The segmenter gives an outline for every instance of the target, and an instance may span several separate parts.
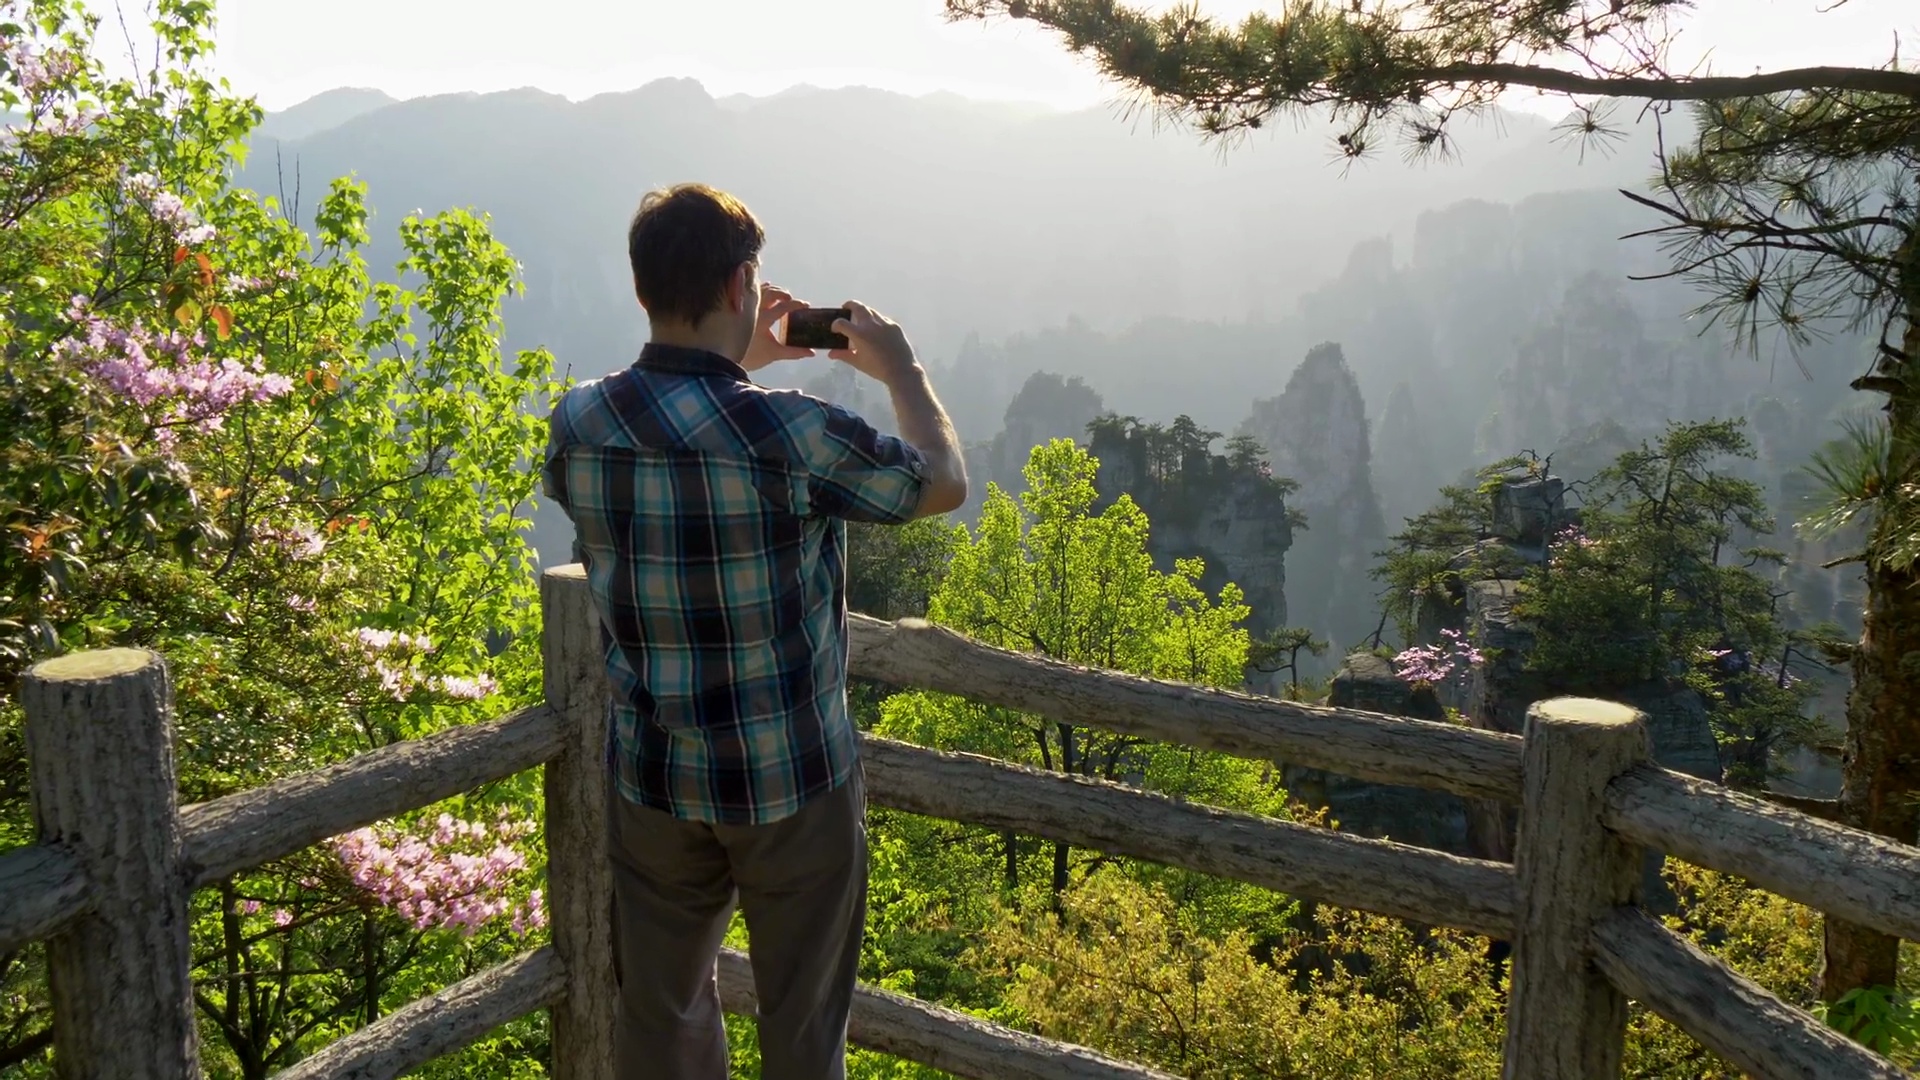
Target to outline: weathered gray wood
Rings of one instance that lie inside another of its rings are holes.
[[[552,1008],[552,1075],[558,1080],[614,1080],[613,1028],[617,996],[611,932],[612,882],[605,841],[609,693],[598,621],[582,566],[574,564],[546,570],[541,580],[545,696],[561,720],[562,749],[546,766],[544,779],[549,902],[553,947],[567,970],[566,991]]]
[[[1920,849],[1807,815],[1702,780],[1645,764],[1616,779],[1608,788],[1605,820],[1611,829],[1635,842],[1701,866],[1743,877],[1760,887],[1816,909],[1911,940],[1920,940]]]
[[[861,984],[856,988],[848,1021],[848,1043],[882,1052],[971,1080],[1177,1080],[1168,1073],[1111,1058],[1084,1047],[1058,1042],[978,1019],[959,1012]],[[754,1016],[758,1005],[748,953],[723,948],[718,963],[718,984],[723,1007],[736,1015]]]
[[[338,1040],[290,1068],[274,1075],[276,1080],[392,1080],[432,1060],[465,1048],[497,1027],[557,1001],[562,994],[566,976],[564,965],[551,947],[542,947],[490,968],[427,997],[421,998]]]
[[[868,799],[875,804],[914,813],[1024,833],[1245,882],[1280,892],[1503,938],[1513,933],[1517,903],[1513,867],[1392,842],[1351,836],[1319,828],[1192,804],[1115,784],[1040,771],[979,756],[942,752],[863,734],[861,746]]]
[[[64,1080],[187,1080],[200,1074],[191,992],[188,896],[183,886],[182,845],[172,741],[172,693],[166,666],[159,656],[143,650],[113,649],[67,655],[35,664],[21,681],[33,808],[41,842],[70,848],[91,888],[91,909],[47,940],[56,1060]]]
[[[262,786],[183,809],[188,879],[198,888],[339,834],[428,805],[541,764],[560,750],[561,735],[557,714],[546,705],[526,708],[494,721],[459,727],[364,753],[335,765],[289,776]]]
[[[38,844],[0,854],[0,954],[11,953],[28,943],[50,935],[89,909],[89,889],[79,858],[65,847]]]
[[[1093,669],[981,645],[951,631],[912,618],[893,623],[850,614],[850,673],[861,677],[962,696],[1067,722],[1260,760],[1289,762],[1373,781],[1444,790],[1471,797],[1516,802],[1520,788],[1520,746],[1517,737],[1446,724],[1251,696]]]
[[[1512,962],[1503,1074],[1509,1080],[1617,1080],[1621,1072],[1628,1001],[1592,964],[1589,951],[1592,924],[1620,904],[1633,902],[1641,879],[1639,849],[1606,829],[1602,822],[1606,788],[1611,779],[1652,755],[1644,715],[1624,705],[1574,698],[1555,698],[1530,706],[1525,725],[1524,795],[1514,857],[1519,884],[1519,910]]]
[[[1754,793],[1767,802],[1804,813],[1817,819],[1838,822],[1842,820],[1838,799],[1821,799],[1768,791],[1761,791]]]
[[[1619,990],[1674,1023],[1700,1043],[1727,1059],[1758,1080],[1908,1080],[1910,1074],[1847,1038],[1805,1012],[1788,1005],[1636,908],[1619,908],[1593,926],[1592,947],[1595,963]]]

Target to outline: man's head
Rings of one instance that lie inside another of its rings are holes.
[[[655,341],[699,343],[738,361],[752,339],[759,307],[758,257],[764,242],[764,231],[748,209],[735,197],[701,184],[684,184],[647,193],[633,218],[628,233],[628,248],[637,299],[648,313]]]

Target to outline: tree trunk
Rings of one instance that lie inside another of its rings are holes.
[[[1053,863],[1051,879],[1051,907],[1056,916],[1064,916],[1064,893],[1068,888],[1069,845],[1063,841],[1055,841],[1053,845]],[[1061,733],[1062,772],[1069,775],[1084,771],[1076,758],[1073,725],[1063,723],[1058,726]]]
[[[1920,566],[1894,569],[1868,563],[1863,633],[1852,663],[1839,809],[1842,822],[1910,845],[1920,838],[1920,655]],[[1825,960],[1820,996],[1831,1003],[1853,989],[1896,985],[1898,939],[1830,916],[1824,923]],[[1920,387],[1895,396],[1887,409],[1895,440],[1920,436]],[[1902,343],[1908,359],[1898,364],[1893,374],[1910,377],[1920,363],[1920,319],[1910,320]]]

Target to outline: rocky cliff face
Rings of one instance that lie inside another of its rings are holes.
[[[1474,668],[1460,707],[1467,725],[1484,730],[1521,735],[1529,705],[1559,692],[1526,664],[1535,639],[1533,631],[1514,611],[1518,585],[1516,578],[1546,558],[1546,538],[1577,517],[1565,504],[1565,484],[1557,477],[1517,473],[1493,491],[1492,534],[1461,556],[1462,567],[1470,562],[1502,568],[1497,575],[1464,583],[1456,605],[1432,608],[1422,620],[1422,638],[1437,639],[1440,627],[1463,629],[1487,660]],[[1698,693],[1682,685],[1658,682],[1617,687],[1600,696],[1631,705],[1647,714],[1655,761],[1668,768],[1717,781],[1723,773],[1706,706]],[[1516,823],[1514,808],[1476,800],[1467,802],[1468,850],[1476,857],[1511,860]],[[1649,853],[1643,884],[1650,903],[1662,904],[1667,893],[1659,875],[1659,856]],[[1487,559],[1489,546],[1507,557]]]
[[[1299,484],[1289,504],[1306,519],[1306,528],[1293,547],[1292,623],[1311,628],[1334,641],[1336,656],[1371,632],[1378,618],[1367,572],[1387,535],[1372,478],[1370,438],[1365,402],[1339,345],[1325,342],[1313,348],[1294,371],[1280,397],[1256,401],[1238,433],[1255,439],[1269,455],[1274,472]]]
[[[1135,421],[1113,420],[1094,425],[1089,450],[1101,463],[1095,482],[1103,506],[1125,492],[1144,509],[1151,522],[1149,546],[1158,567],[1169,572],[1178,558],[1200,557],[1206,562],[1203,586],[1214,592],[1230,581],[1243,589],[1251,611],[1248,627],[1255,637],[1288,624],[1286,555],[1294,540],[1287,497],[1263,462],[1212,453],[1209,447],[1216,433],[1199,432],[1184,416],[1169,430]]]
[[[1296,765],[1282,765],[1282,779],[1290,794],[1308,806],[1327,809],[1340,830],[1363,836],[1397,841],[1464,855],[1469,854],[1467,801],[1449,793],[1369,782]],[[1445,711],[1430,687],[1415,688],[1396,675],[1390,661],[1367,652],[1350,654],[1333,679],[1327,704],[1425,720],[1444,721]]]
[[[984,501],[989,481],[1012,493],[1025,489],[1023,471],[1032,449],[1059,437],[1085,442],[1089,423],[1107,411],[1100,395],[1077,376],[1069,378],[1043,371],[1031,375],[1006,408],[1001,432],[991,440],[973,443],[966,448],[970,482],[969,502],[962,510],[963,517],[973,518]]]
[[[1726,414],[1733,391],[1751,370],[1729,371],[1725,356],[1696,354],[1697,342],[1657,340],[1617,280],[1594,273],[1571,282],[1560,299],[1536,324],[1517,333],[1511,360],[1493,383],[1487,410],[1476,433],[1476,455],[1496,459],[1525,449],[1554,454],[1557,467],[1562,462],[1558,452],[1571,433],[1605,421],[1621,422],[1636,435],[1655,432],[1667,418],[1698,418]]]
[[[1407,381],[1396,383],[1374,425],[1371,440],[1373,475],[1387,532],[1395,532],[1406,520],[1424,510],[1433,500],[1435,491],[1451,480],[1432,429],[1433,417],[1432,403],[1420,403]]]

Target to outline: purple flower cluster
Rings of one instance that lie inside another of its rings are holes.
[[[1462,674],[1471,667],[1485,662],[1483,654],[1472,645],[1460,630],[1441,629],[1442,640],[1439,644],[1411,647],[1393,658],[1395,673],[1411,682],[1443,685]]]
[[[298,278],[299,272],[295,267],[281,267],[265,275],[250,275],[230,274],[225,277],[224,284],[228,291],[234,293],[253,293],[265,291],[277,285],[293,281]]]
[[[264,524],[254,529],[254,536],[275,545],[297,562],[319,557],[325,550],[326,542],[320,531],[302,522],[289,525]]]
[[[507,893],[515,880],[527,867],[527,860],[513,845],[535,828],[531,821],[513,822],[504,807],[493,827],[440,814],[431,832],[421,836],[392,825],[364,828],[335,839],[334,848],[354,884],[419,929],[456,928],[468,937],[492,920],[509,916],[511,931],[519,937],[547,924],[542,892],[532,889],[524,903],[515,903]]]
[[[431,653],[434,647],[427,637],[386,630],[360,628],[355,633],[355,640],[370,658],[371,671],[379,680],[382,690],[397,701],[406,701],[416,690],[423,689],[457,700],[480,700],[495,692],[499,686],[491,676],[484,673],[469,677],[449,675],[422,675],[411,662],[415,656]],[[404,665],[394,663],[396,656],[405,659]]]
[[[72,79],[81,69],[81,57],[64,49],[51,49],[37,53],[30,43],[22,41],[0,43],[0,51],[22,94],[30,98],[38,96]]]
[[[157,221],[167,226],[179,243],[191,247],[210,242],[216,235],[214,228],[201,222],[179,195],[164,189],[156,177],[148,173],[139,173],[128,176],[123,183],[127,192],[144,205]]]
[[[1551,561],[1557,565],[1563,562],[1570,551],[1590,550],[1597,547],[1600,541],[1584,532],[1578,524],[1570,524],[1553,535],[1551,546],[1552,550]]]
[[[276,927],[284,929],[293,922],[294,916],[290,911],[284,908],[276,908],[271,913],[270,919]],[[243,899],[236,906],[238,914],[249,915],[257,914],[262,906],[259,900],[253,899]]]
[[[205,345],[204,338],[175,331],[159,334],[140,324],[122,326],[87,310],[85,298],[76,297],[69,314],[78,325],[78,333],[56,343],[52,351],[56,359],[75,364],[106,385],[114,393],[148,411],[156,426],[155,438],[164,448],[173,445],[177,428],[191,428],[204,432],[220,430],[226,414],[243,402],[267,402],[290,391],[293,383],[288,377],[266,373],[259,357],[249,365],[230,358],[217,361],[194,358],[194,350]]]

